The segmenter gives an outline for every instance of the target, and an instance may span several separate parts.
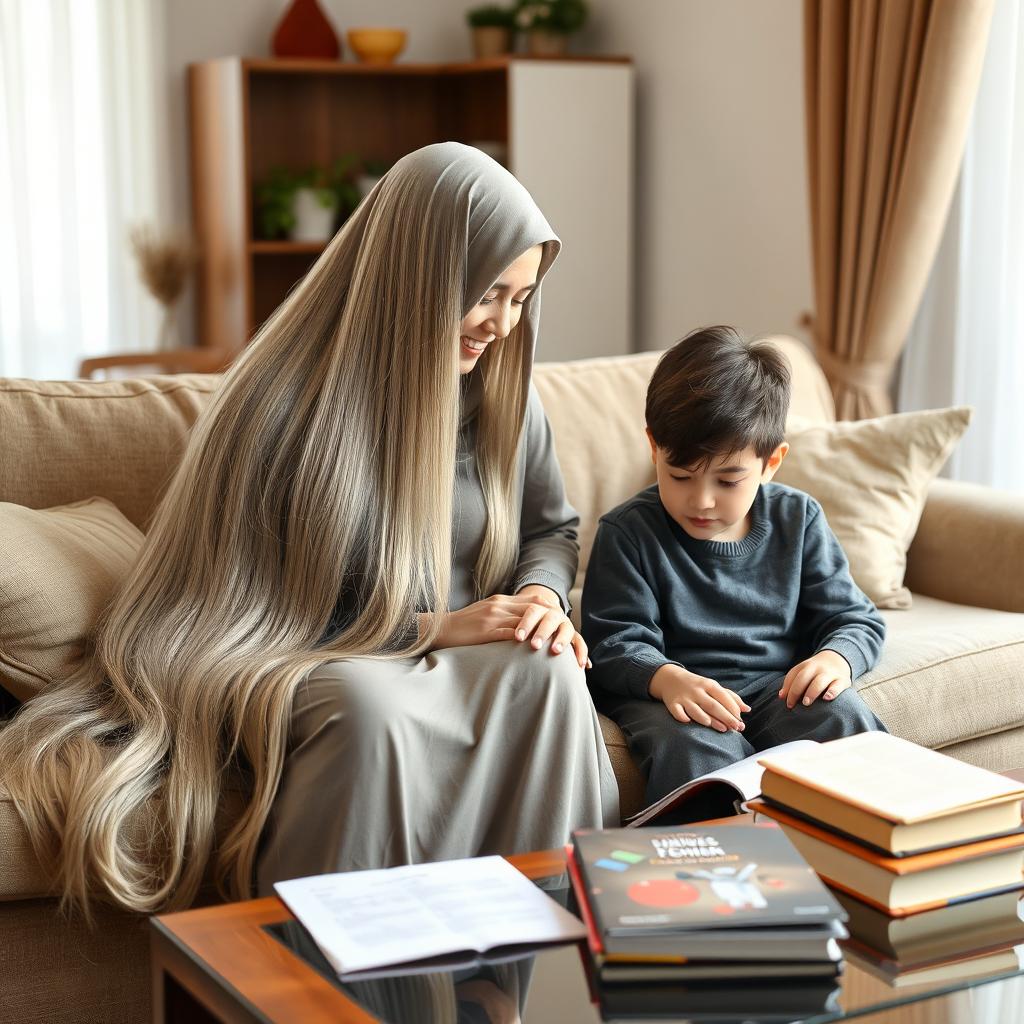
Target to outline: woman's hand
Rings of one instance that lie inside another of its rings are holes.
[[[557,655],[568,645],[572,646],[577,660],[581,667],[590,667],[587,645],[563,611],[558,595],[551,589],[539,584],[532,584],[524,587],[516,593],[516,597],[527,597],[535,604],[523,616],[515,632],[515,640],[522,642],[530,638],[531,647],[538,649],[551,637],[551,653]]]
[[[551,655],[559,655],[566,646],[571,646],[581,667],[588,665],[586,645],[562,610],[557,596],[549,588],[532,584],[513,595],[495,595],[444,615],[440,632],[434,643],[434,650],[512,640],[524,642],[528,639],[535,650],[551,640]],[[421,635],[429,623],[429,613],[421,613],[418,617]]]

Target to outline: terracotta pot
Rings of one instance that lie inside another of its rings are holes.
[[[477,59],[487,59],[511,53],[512,49],[512,34],[511,29],[493,26],[475,27],[471,29],[474,54]]]
[[[528,34],[528,53],[533,56],[548,57],[554,57],[566,54],[568,47],[568,35],[564,33],[558,33],[543,29],[531,29]]]
[[[340,42],[330,22],[315,0],[293,0],[276,27],[272,37],[271,50],[276,57],[300,58],[339,59],[341,52]]]

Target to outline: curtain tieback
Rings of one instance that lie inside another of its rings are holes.
[[[866,389],[889,389],[893,365],[884,361],[869,361],[852,363],[838,357],[824,348],[818,347],[815,351],[816,358],[828,377],[833,381],[851,387]]]

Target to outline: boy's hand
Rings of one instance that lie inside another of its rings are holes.
[[[785,677],[779,696],[786,701],[787,707],[791,709],[799,703],[807,706],[820,697],[829,702],[852,685],[850,665],[842,656],[832,650],[823,650],[793,667]]]
[[[677,665],[667,664],[658,669],[651,678],[649,692],[651,696],[662,701],[672,716],[683,723],[695,723],[711,727],[722,733],[731,730],[742,731],[745,727],[740,717],[741,713],[750,711],[750,707],[744,703],[738,695],[711,679],[697,675]]]

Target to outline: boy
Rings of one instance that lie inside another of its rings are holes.
[[[772,481],[788,450],[784,434],[791,379],[785,358],[768,343],[748,343],[731,327],[713,327],[692,333],[667,352],[658,363],[647,392],[646,420],[657,482],[601,518],[588,567],[582,601],[582,628],[593,664],[588,680],[598,708],[618,723],[648,779],[646,797],[651,804],[686,781],[780,743],[805,737],[821,741],[884,727],[852,688],[852,680],[877,664],[884,637],[884,624],[873,604],[852,581],[845,555],[813,497]]]

